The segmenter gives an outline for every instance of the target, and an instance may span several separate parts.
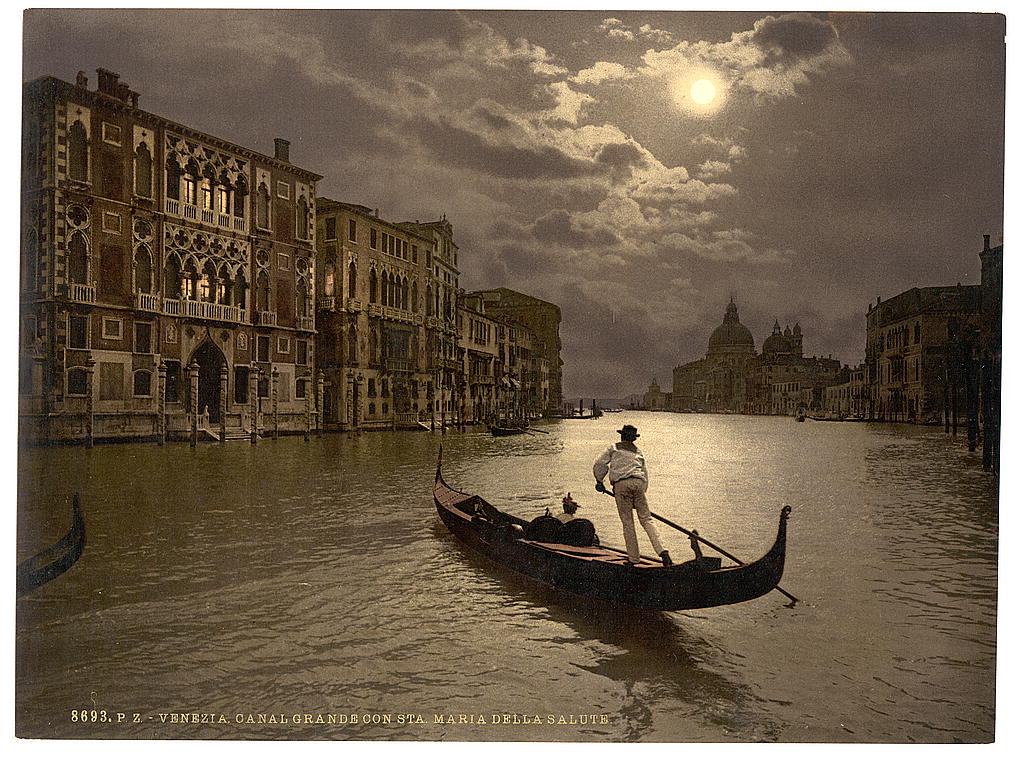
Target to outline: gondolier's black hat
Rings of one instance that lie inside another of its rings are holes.
[[[635,426],[631,425],[624,425],[622,429],[617,430],[617,432],[624,437],[631,436],[635,438],[639,438],[639,433]]]

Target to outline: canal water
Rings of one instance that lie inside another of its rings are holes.
[[[637,425],[652,474],[649,496],[652,508],[749,561],[768,550],[782,505],[793,506],[784,588],[802,600],[793,609],[778,591],[744,604],[688,612],[647,614],[589,604],[530,583],[470,554],[439,522],[430,497],[440,433],[373,433],[202,445],[113,445],[23,450],[21,455],[19,561],[60,536],[70,523],[69,493],[80,492],[88,527],[85,554],[68,573],[17,602],[17,734],[30,737],[113,738],[493,740],[584,741],[983,742],[993,739],[996,637],[997,483],[961,445],[938,429],[902,425],[797,421],[787,418],[631,412],[541,425],[547,433],[509,437],[450,432],[443,437],[445,478],[522,517],[558,509],[560,496],[571,490],[608,545],[623,545],[612,499],[595,493],[590,465],[626,420]],[[663,537],[678,561],[689,557],[686,537],[665,527]]]

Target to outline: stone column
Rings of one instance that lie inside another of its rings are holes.
[[[258,414],[259,394],[258,390],[259,368],[257,362],[251,362],[249,368],[249,401],[251,417],[250,420],[250,440],[252,444],[256,444],[258,437]]]
[[[277,439],[279,435],[278,404],[278,390],[279,372],[276,367],[272,369],[271,376],[272,419],[273,425],[272,439]]]
[[[226,364],[222,364],[220,375],[221,398],[220,437],[221,444],[226,441],[226,425],[228,405],[228,370]]]
[[[167,366],[162,359],[158,367],[157,414],[157,433],[158,445],[164,446],[166,441],[166,423],[165,408],[166,386]]]
[[[198,421],[199,417],[198,402],[198,396],[199,386],[198,382],[199,372],[199,364],[195,361],[188,367],[190,386],[190,443],[193,448],[197,446],[198,438]]]
[[[353,386],[352,409],[352,421],[354,430],[359,434],[361,425],[361,414],[360,387],[364,376],[360,373],[356,375]]]
[[[325,385],[323,372],[317,373],[317,382],[315,416],[316,434],[318,438],[322,437],[324,422],[324,389]]]
[[[93,446],[94,442],[94,380],[95,360],[90,356],[85,364],[86,372],[86,406],[85,429],[85,447],[90,450]]]
[[[310,437],[312,414],[312,399],[313,395],[312,384],[312,376],[303,378],[305,385],[305,422],[304,441],[308,442]]]

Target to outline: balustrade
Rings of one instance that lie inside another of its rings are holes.
[[[144,311],[161,312],[161,298],[157,295],[142,293],[136,293],[136,308]]]
[[[72,301],[84,303],[95,303],[96,293],[96,286],[71,283],[66,286],[66,294],[68,299]]]
[[[182,299],[163,299],[164,312],[171,315],[231,322],[237,323],[245,321],[246,311],[235,306]]]

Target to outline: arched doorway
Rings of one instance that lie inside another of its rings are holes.
[[[212,341],[207,340],[193,353],[192,362],[199,364],[198,377],[198,413],[208,412],[210,423],[219,423],[221,419],[221,403],[222,399],[221,382],[221,372],[226,363],[224,355]]]

